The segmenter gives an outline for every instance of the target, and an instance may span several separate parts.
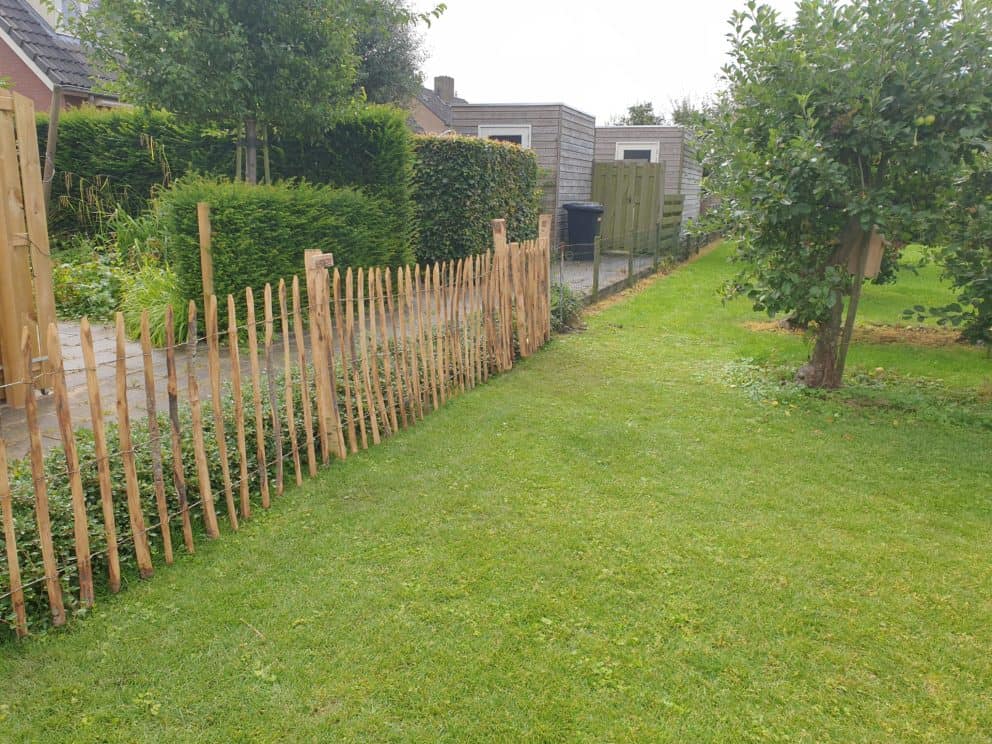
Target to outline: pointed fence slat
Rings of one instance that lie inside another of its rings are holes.
[[[188,312],[187,369],[187,390],[189,401],[197,477],[205,528],[209,537],[215,539],[219,537],[219,531],[206,451],[196,366],[198,340],[197,335],[197,310],[194,302],[190,300]]]
[[[228,294],[227,299],[228,327],[228,336],[231,376],[231,390],[234,406],[234,415],[238,455],[239,475],[238,481],[240,514],[242,518],[249,518],[251,513],[250,494],[244,403],[242,383],[240,351],[236,304],[232,295]]]
[[[359,341],[365,397],[372,434],[373,444],[379,444],[381,440],[378,420],[380,408],[376,407],[376,400],[373,396],[372,376],[369,359],[368,341],[366,322],[365,299],[365,274],[363,269],[359,267],[356,278],[359,337]]]
[[[14,628],[18,637],[23,639],[28,633],[27,617],[17,549],[15,525],[13,520],[11,492],[8,473],[8,465],[6,441],[0,437],[0,511],[2,511],[3,529],[11,599],[14,616]]]
[[[176,340],[175,335],[175,319],[173,306],[167,305],[165,317],[165,345],[167,373],[167,391],[170,427],[170,440],[173,469],[173,483],[179,504],[181,525],[185,547],[189,553],[195,553],[195,548],[189,506],[182,447],[181,426],[179,412],[178,379],[175,357]]]
[[[215,441],[218,449],[218,457],[220,461],[226,508],[232,530],[237,531],[239,527],[237,512],[234,499],[227,444],[226,428],[224,416],[220,369],[218,311],[216,295],[211,294],[207,300],[206,317],[206,335],[208,351],[208,369],[211,392],[211,407],[213,415]]]
[[[94,591],[90,552],[87,515],[78,454],[71,416],[68,390],[66,385],[61,343],[56,325],[52,323],[48,326],[46,346],[48,350],[56,411],[66,464],[67,476],[69,480],[73,515],[75,551],[80,594],[80,605],[85,608],[93,607]]]
[[[345,292],[346,300],[347,345],[349,352],[349,365],[352,371],[353,389],[355,397],[358,421],[361,438],[362,449],[368,449],[367,434],[364,409],[362,380],[363,376],[359,368],[359,359],[357,354],[354,331],[355,315],[354,275],[350,266],[345,274],[346,286]]]
[[[121,585],[121,573],[111,473],[99,382],[91,327],[87,318],[83,318],[80,323],[80,339],[86,377],[91,426],[93,434],[105,538],[107,544],[108,586],[112,593],[119,592]]]
[[[316,475],[317,466],[309,385],[307,356],[304,342],[299,283],[298,277],[294,275],[292,285],[293,323],[294,336],[297,350],[297,364],[300,377],[301,403],[304,431],[304,437],[307,454],[308,473],[312,477]],[[321,445],[326,448],[326,432],[322,432],[321,437],[325,442]],[[288,349],[288,335],[286,341]],[[317,364],[315,360],[315,369]]]
[[[303,479],[295,412],[295,385],[292,372],[293,367],[291,355],[288,312],[287,311],[286,288],[285,279],[280,279],[278,286],[278,296],[283,350],[284,374],[284,402],[289,440],[297,485],[302,485]]]
[[[335,268],[333,276],[333,321],[337,334],[337,338],[341,359],[344,394],[345,415],[347,416],[348,443],[352,453],[356,453],[358,449],[355,416],[355,408],[353,398],[349,360],[346,339],[346,330],[345,313],[343,309],[340,285],[341,278],[339,270]]]
[[[123,314],[119,312],[116,315],[116,368],[117,420],[121,462],[124,469],[126,500],[134,548],[140,576],[147,579],[154,573],[149,544],[140,497],[140,488],[138,483],[135,452],[131,434],[130,415],[127,391],[127,375],[126,338]]]
[[[265,333],[264,338],[267,387],[270,414],[276,449],[276,494],[281,496],[284,492],[284,447],[281,418],[278,410],[274,370],[273,347],[274,321],[273,316],[272,290],[271,285],[267,283],[264,288],[264,321]]]
[[[267,510],[270,506],[270,497],[264,419],[262,404],[262,390],[258,346],[258,337],[254,296],[252,290],[249,286],[246,290],[246,320],[250,367],[252,384],[252,395],[256,436],[256,455],[262,507]]]
[[[47,485],[45,475],[43,454],[37,409],[36,392],[33,382],[30,377],[32,348],[29,328],[24,328],[21,340],[21,353],[27,375],[24,381],[25,394],[24,407],[30,439],[30,458],[35,498],[35,512],[44,569],[45,582],[53,625],[58,626],[64,625],[66,621],[62,592],[52,535]]]
[[[172,564],[174,560],[168,507],[166,498],[161,451],[161,434],[157,414],[157,407],[154,364],[151,345],[148,311],[144,310],[141,317],[140,342],[141,342],[146,399],[147,421],[149,436],[148,446],[150,450],[155,498],[163,544],[163,553],[166,564]]]

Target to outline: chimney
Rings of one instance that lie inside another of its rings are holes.
[[[447,76],[438,76],[434,78],[434,91],[441,99],[445,103],[450,105],[453,101],[455,96],[454,83],[454,78]]]

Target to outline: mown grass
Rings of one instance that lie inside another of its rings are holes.
[[[992,435],[982,414],[981,387],[992,371],[983,353],[973,349],[859,345],[851,356],[855,386],[837,396],[810,395],[783,383],[780,370],[799,363],[806,351],[802,337],[750,331],[743,323],[755,318],[743,304],[721,305],[715,290],[729,271],[721,250],[589,319],[587,332],[560,337],[545,351],[376,450],[351,458],[284,498],[248,525],[99,608],[68,631],[0,650],[1,733],[12,741],[977,741],[989,741],[992,730],[992,505],[988,453]],[[866,317],[878,312],[890,287],[866,295]],[[963,415],[935,416],[949,400]]]

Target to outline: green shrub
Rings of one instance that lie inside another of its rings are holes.
[[[75,318],[86,316],[96,320],[105,320],[112,316],[119,304],[124,273],[117,265],[114,254],[100,250],[89,243],[72,250],[53,255],[53,292],[60,317]]]
[[[355,114],[342,116],[334,122],[314,142],[275,136],[272,145],[273,173],[275,178],[295,178],[314,183],[343,187],[354,186],[390,205],[384,214],[391,228],[404,245],[413,246],[416,235],[415,211],[412,197],[414,166],[413,137],[407,125],[407,113],[388,106],[370,106]]]
[[[211,213],[214,290],[220,300],[220,316],[226,318],[225,296],[233,293],[243,319],[245,286],[259,290],[266,284],[303,273],[303,251],[314,248],[333,253],[337,267],[408,264],[413,257],[404,236],[394,233],[392,221],[386,217],[391,206],[380,199],[355,190],[286,182],[270,186],[250,186],[240,183],[192,178],[183,180],[161,194],[158,202],[179,281],[180,296],[186,301],[203,297],[197,218],[197,202],[209,202]]]
[[[556,283],[551,286],[551,317],[552,331],[557,334],[578,328],[581,321],[581,313],[583,305],[581,296],[568,285]]]
[[[185,301],[180,292],[178,278],[169,265],[149,260],[135,272],[127,275],[124,281],[120,309],[124,316],[126,331],[131,338],[140,337],[142,313],[147,309],[149,317],[149,333],[152,344],[159,347],[164,346],[166,341],[166,311],[169,306],[173,307],[175,338],[185,339],[188,318]]]
[[[536,237],[540,198],[537,161],[534,153],[514,145],[467,137],[429,137],[417,137],[415,146],[417,158],[414,180],[414,194],[420,231],[416,252],[418,261],[430,263],[485,252],[492,244],[491,219],[506,218],[509,241],[520,241]]]

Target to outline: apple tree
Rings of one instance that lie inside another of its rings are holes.
[[[913,241],[935,244],[942,238],[944,197],[965,164],[976,162],[992,130],[992,7],[986,1],[874,0],[842,4],[824,0],[801,0],[793,22],[784,22],[774,10],[751,1],[731,18],[731,55],[724,72],[727,86],[721,120],[715,133],[722,204],[737,243],[735,259],[742,265],[739,275],[726,288],[727,294],[748,296],[757,310],[789,314],[816,335],[811,357],[797,376],[809,386],[829,388],[840,387],[873,230],[894,246]]]

